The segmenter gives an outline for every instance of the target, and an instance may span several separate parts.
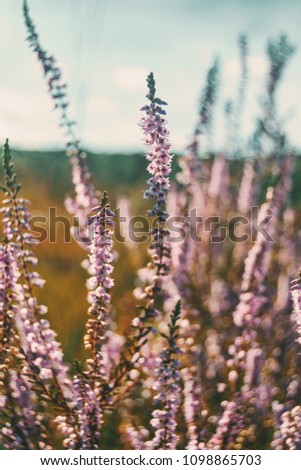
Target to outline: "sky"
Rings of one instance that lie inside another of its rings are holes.
[[[239,77],[239,68],[237,38],[240,33],[245,33],[249,40],[249,74],[246,103],[242,126],[245,138],[254,129],[254,121],[259,112],[259,100],[263,93],[268,68],[265,54],[267,41],[285,31],[297,49],[287,68],[278,94],[277,105],[293,145],[301,149],[301,51],[300,4],[298,0],[160,0],[28,0],[30,11],[37,27],[42,45],[57,58],[69,87],[71,117],[77,121],[77,131],[83,147],[93,151],[126,152],[142,150],[142,135],[137,123],[140,117],[140,108],[145,104],[146,76],[150,71],[154,72],[159,97],[168,102],[168,118],[172,146],[175,151],[181,151],[189,141],[196,121],[197,106],[207,70],[217,55],[221,60],[221,86],[214,124],[214,144],[216,148],[223,147],[226,138],[224,108],[225,102],[236,97]],[[22,0],[0,0],[0,121],[0,135],[2,143],[8,136],[13,147],[27,149],[63,149],[64,137],[58,125],[58,116],[48,95],[41,68],[25,40],[26,34],[22,16]]]

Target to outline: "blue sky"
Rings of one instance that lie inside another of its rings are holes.
[[[29,0],[29,6],[37,26],[43,46],[56,56],[64,72],[64,78],[69,84],[72,117],[78,121],[78,131],[84,146],[92,150],[121,151],[138,150],[142,148],[140,131],[137,125],[140,107],[145,103],[145,78],[149,71],[154,71],[159,96],[169,102],[168,117],[174,150],[181,150],[188,141],[194,125],[198,100],[206,72],[216,54],[220,57],[222,70],[218,109],[216,113],[214,139],[216,147],[222,146],[225,138],[223,109],[226,100],[235,96],[239,74],[237,47],[237,38],[240,33],[247,33],[250,45],[250,73],[243,129],[246,137],[251,130],[258,111],[258,100],[263,92],[267,67],[265,56],[267,39],[286,31],[294,45],[301,46],[300,2],[292,0],[148,0]],[[47,94],[40,67],[24,40],[25,32],[22,16],[22,0],[0,0],[1,23],[0,34],[0,96],[1,140],[9,137],[13,146],[32,149],[62,148],[64,142],[56,113],[52,111],[52,104]],[[301,52],[299,47],[288,66],[278,97],[278,106],[293,144],[301,148]]]

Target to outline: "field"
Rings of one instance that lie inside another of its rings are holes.
[[[139,124],[145,148],[145,153],[92,153],[83,151],[69,108],[68,89],[55,57],[43,48],[28,6],[24,0],[23,12],[29,46],[42,68],[48,90],[66,137],[66,152],[14,150],[9,138],[3,144],[1,188],[3,193],[0,256],[0,442],[3,449],[49,450],[60,449],[94,450],[105,449],[203,449],[216,450],[301,449],[301,391],[300,368],[301,326],[300,230],[301,200],[301,160],[298,152],[290,143],[277,108],[278,89],[295,49],[284,33],[267,43],[268,71],[261,101],[261,113],[254,123],[254,130],[246,140],[240,135],[248,75],[248,40],[244,34],[239,37],[240,74],[236,98],[225,106],[228,141],[223,149],[214,152],[214,113],[220,85],[220,62],[214,59],[204,79],[194,128],[185,148],[174,154],[168,119],[168,105],[161,97],[160,80],[151,72],[146,76],[145,93],[142,97]]]

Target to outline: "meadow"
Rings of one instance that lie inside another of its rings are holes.
[[[299,153],[291,146],[277,109],[277,92],[295,49],[285,34],[269,41],[267,48],[268,74],[261,104],[261,112],[248,139],[241,139],[240,128],[248,77],[248,40],[243,34],[238,42],[241,70],[236,99],[226,105],[225,113],[228,129],[228,144],[218,152],[211,152],[214,135],[214,113],[220,84],[220,64],[215,60],[204,78],[195,126],[185,150],[174,155],[168,124],[168,104],[157,96],[161,79],[150,72],[146,79],[146,97],[141,97],[141,119],[139,123],[145,146],[145,154],[94,154],[84,152],[69,114],[68,89],[54,56],[44,49],[25,0],[24,13],[28,44],[42,67],[48,90],[66,136],[66,152],[15,151],[11,141],[4,142],[1,188],[4,194],[1,213],[3,235],[0,247],[0,442],[4,449],[301,449],[301,395],[300,362],[301,303],[300,258],[301,163]],[[37,228],[42,225],[48,237],[37,243]]]

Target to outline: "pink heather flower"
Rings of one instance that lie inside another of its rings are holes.
[[[94,206],[98,204],[98,196],[96,193],[88,167],[86,153],[81,151],[76,147],[67,151],[67,155],[71,164],[72,170],[72,181],[74,186],[75,194],[75,198],[68,196],[65,200],[65,206],[69,213],[75,216],[78,220],[80,228],[80,239],[83,240],[88,237],[87,218],[90,211]],[[84,231],[85,227],[87,231]]]
[[[79,444],[78,427],[75,418],[68,415],[59,415],[55,417],[54,422],[56,424],[57,428],[64,437],[63,445],[67,448],[73,450],[79,448]]]
[[[238,409],[237,403],[234,401],[226,401],[221,404],[224,409],[222,416],[219,419],[217,428],[215,433],[208,443],[206,447],[208,449],[217,450],[226,449],[228,444],[233,442],[238,433],[243,429],[244,425],[243,421],[243,417],[240,413]]]
[[[255,243],[249,252],[245,262],[245,270],[243,275],[242,290],[246,292],[250,289],[252,281],[254,280],[258,286],[263,281],[268,269],[269,263],[269,258],[271,245],[271,241],[267,240],[262,233],[259,232]],[[276,224],[276,218],[280,209],[272,188],[269,188],[266,196],[266,202],[261,206],[258,218],[260,223],[268,216],[272,216],[272,219],[269,224],[268,232],[271,238],[274,236]]]
[[[144,428],[142,426],[137,429],[133,426],[131,424],[127,424],[125,427],[125,440],[128,441],[131,446],[134,450],[145,450],[147,447],[145,440],[148,436],[148,431]]]
[[[229,183],[229,171],[228,162],[223,154],[221,154],[214,158],[212,166],[210,184],[209,182],[208,192],[209,196],[213,199],[222,198],[228,197],[227,190]]]
[[[100,392],[99,388],[94,386],[89,379],[88,375],[81,372],[74,376],[72,385],[73,393],[73,404],[72,415],[60,415],[55,418],[55,421],[59,430],[65,438],[63,442],[64,446],[69,449],[94,450],[99,449],[100,441],[100,432],[102,424],[102,419],[103,415],[99,403]]]
[[[254,188],[254,181],[256,175],[254,169],[254,161],[246,161],[244,165],[243,176],[242,178],[238,196],[238,210],[240,214],[249,214],[251,207],[255,204],[254,195],[256,198],[256,188]]]
[[[44,319],[33,322],[27,318],[32,314],[27,305],[21,307],[16,319],[19,332],[28,365],[24,367],[24,373],[34,374],[39,377],[43,383],[54,380],[63,396],[68,402],[72,402],[71,382],[68,374],[69,370],[68,366],[64,362],[62,348],[56,339],[56,334],[49,326],[49,322]]]
[[[27,380],[26,376],[12,369],[9,373],[9,386],[8,399],[11,405],[6,408],[6,412],[4,416],[7,421],[3,423],[0,433],[0,441],[7,449],[26,450],[48,450],[53,449],[49,443],[46,432],[46,428],[47,422],[42,413],[37,411],[37,398],[32,389],[32,384]]]
[[[293,409],[280,413],[277,409],[275,410],[280,416],[277,421],[278,421],[278,425],[275,432],[274,439],[272,445],[275,450],[281,450],[285,449],[292,450],[301,450],[301,407],[296,405]]]
[[[151,176],[148,181],[148,188],[144,194],[145,198],[154,200],[153,209],[148,211],[148,216],[154,218],[154,226],[151,231],[151,261],[147,266],[150,276],[149,281],[143,291],[141,298],[145,301],[143,306],[140,306],[141,312],[137,320],[132,321],[132,333],[125,345],[123,355],[126,360],[119,368],[118,373],[122,377],[127,376],[129,365],[139,358],[141,348],[146,341],[148,335],[153,329],[145,323],[150,319],[161,315],[155,304],[166,293],[162,287],[163,277],[168,275],[170,268],[170,247],[167,239],[169,232],[166,225],[168,214],[166,209],[167,201],[167,192],[170,186],[169,176],[171,171],[172,156],[169,152],[170,146],[165,117],[166,111],[162,108],[168,104],[156,97],[155,81],[152,72],[147,78],[149,92],[147,96],[149,103],[141,109],[145,114],[139,123],[143,130],[145,143],[148,148],[146,159],[150,162],[147,169]],[[120,376],[117,380],[122,380]]]
[[[121,349],[124,344],[125,338],[113,331],[107,331],[106,341],[103,345],[102,350],[103,363],[104,363],[107,376],[109,376],[110,369],[118,364],[120,357],[120,353]]]
[[[166,119],[163,117],[166,113],[163,108],[167,103],[155,97],[155,84],[153,74],[149,74],[148,79],[149,93],[147,97],[151,102],[142,108],[145,113],[140,122],[145,138],[144,140],[148,150],[146,157],[150,162],[147,169],[151,176],[148,181],[149,188],[145,191],[145,198],[150,199],[155,198],[155,203],[149,215],[158,217],[161,224],[166,222],[168,215],[166,211],[167,191],[170,186],[169,176],[171,171],[171,167],[172,155],[169,153],[170,145],[168,137],[169,133],[166,127]]]
[[[156,404],[162,405],[152,412],[152,417],[151,424],[155,430],[155,435],[152,441],[147,444],[148,448],[157,449],[175,449],[178,439],[176,432],[177,423],[176,420],[180,403],[180,398],[181,388],[179,383],[180,379],[180,374],[178,370],[180,364],[178,360],[172,357],[180,352],[176,344],[177,336],[177,332],[179,327],[177,323],[180,316],[180,302],[178,302],[172,315],[169,327],[169,336],[165,335],[168,342],[168,347],[163,349],[160,355],[159,365],[155,372],[157,377],[154,389],[158,392],[154,398]]]
[[[17,252],[16,247],[10,243],[5,243],[0,245],[0,384],[1,382],[1,377],[4,377],[6,371],[11,357],[13,345],[15,340],[15,321],[16,303],[18,299],[18,294],[19,290],[18,281],[20,274],[17,264],[16,256]]]
[[[46,385],[48,380],[54,381],[62,400],[60,404],[67,407],[71,398],[70,385],[70,380],[67,373],[68,369],[63,360],[63,356],[60,345],[55,338],[56,334],[50,329],[47,320],[41,320],[39,315],[44,315],[47,310],[45,306],[39,305],[34,294],[34,288],[43,286],[44,282],[38,273],[30,270],[32,264],[36,265],[36,259],[30,249],[31,245],[36,241],[31,235],[29,221],[31,216],[28,209],[29,201],[18,197],[20,187],[17,182],[8,142],[5,143],[3,158],[6,187],[4,189],[6,196],[3,207],[0,211],[4,214],[3,221],[3,231],[7,239],[13,248],[16,262],[18,282],[14,292],[16,301],[15,310],[16,324],[22,347],[20,356],[24,361],[24,372],[41,381],[45,389],[49,391]]]
[[[188,443],[186,448],[191,450],[194,449],[198,449],[200,434],[200,416],[202,407],[201,402],[202,387],[197,375],[197,366],[190,366],[181,370],[181,373],[184,385],[183,392],[184,397],[183,400],[183,407],[185,419],[187,427],[187,431]],[[196,359],[197,354],[196,353],[192,359]]]
[[[106,380],[108,372],[106,362],[103,357],[102,347],[107,342],[110,323],[111,295],[109,293],[114,283],[111,276],[113,269],[112,263],[113,259],[112,249],[113,251],[112,231],[114,214],[111,212],[106,193],[104,193],[100,206],[93,209],[95,215],[91,218],[93,231],[93,238],[90,246],[89,265],[89,272],[91,276],[87,282],[87,286],[90,291],[88,295],[88,301],[91,305],[88,312],[90,317],[86,326],[87,332],[84,340],[85,348],[91,350],[92,358],[88,359],[89,368],[94,378],[99,377]]]
[[[250,250],[246,259],[242,283],[242,293],[240,297],[240,302],[234,313],[234,321],[237,326],[249,325],[252,329],[252,322],[255,327],[259,326],[257,316],[262,306],[265,302],[265,297],[263,285],[264,281],[269,265],[270,254],[273,244],[271,240],[267,240],[263,234],[258,233],[257,238],[253,246]],[[268,227],[268,234],[273,239],[275,232],[280,209],[282,205],[281,201],[283,188],[281,183],[275,190],[269,188],[267,192],[266,202],[261,207],[259,213],[259,222],[263,221],[266,216],[272,216]]]
[[[206,84],[201,96],[198,114],[198,119],[194,131],[192,141],[187,148],[187,153],[180,159],[179,163],[182,171],[176,176],[180,183],[184,184],[188,194],[192,195],[196,189],[200,190],[200,183],[201,171],[198,153],[199,149],[199,141],[200,137],[204,140],[205,132],[209,133],[212,122],[214,108],[217,96],[219,72],[219,64],[218,60],[215,60],[212,66],[209,68],[206,79]]]
[[[82,449],[99,449],[100,434],[100,430],[102,423],[102,413],[100,407],[99,408],[98,390],[92,388],[89,379],[79,375],[74,377],[73,381],[73,385],[75,401],[75,411],[78,421],[78,426],[79,448]]]
[[[257,238],[246,259],[242,282],[242,290],[239,303],[236,308],[233,314],[234,323],[240,328],[240,335],[235,338],[233,345],[230,346],[229,352],[233,359],[228,361],[228,365],[232,368],[243,371],[243,394],[260,385],[260,374],[263,362],[263,351],[260,345],[257,338],[261,322],[261,314],[267,302],[267,296],[264,285],[269,266],[271,252],[280,212],[286,200],[290,188],[291,160],[289,155],[284,161],[282,165],[282,172],[280,180],[275,188],[268,188],[265,202],[261,207],[259,213],[259,222],[262,222],[266,216],[272,216],[268,228],[268,234],[271,239],[269,240],[261,233],[257,233]]]
[[[178,438],[176,434],[176,426],[177,428],[176,418],[180,402],[180,386],[178,383],[180,379],[180,375],[177,369],[179,365],[178,361],[169,359],[169,354],[167,350],[163,350],[161,354],[161,364],[156,372],[157,378],[156,388],[158,392],[154,399],[162,404],[164,408],[155,410],[152,414],[153,418],[151,421],[151,425],[155,428],[155,436],[151,444],[151,448],[158,449],[175,449]]]
[[[95,190],[86,160],[86,154],[80,150],[80,142],[76,136],[74,130],[75,121],[71,120],[68,114],[69,103],[67,97],[67,87],[62,78],[62,73],[57,64],[55,57],[51,55],[41,46],[34,22],[29,14],[29,9],[26,0],[25,0],[23,10],[25,23],[28,34],[27,40],[42,66],[45,77],[47,81],[49,93],[54,102],[54,108],[60,111],[61,119],[61,126],[66,131],[67,143],[67,153],[72,169],[72,180],[75,192],[75,198],[68,196],[65,202],[66,208],[70,214],[74,215],[78,219],[80,227],[87,227],[87,217],[92,207],[98,204],[98,196]],[[81,230],[81,238],[84,239],[84,235]]]

